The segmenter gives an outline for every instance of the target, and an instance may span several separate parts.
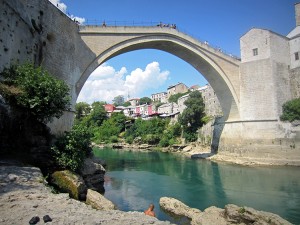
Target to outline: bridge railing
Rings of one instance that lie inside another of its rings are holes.
[[[110,27],[115,26],[154,26],[159,25],[160,22],[152,21],[127,21],[109,20],[104,20],[90,19],[86,19],[83,25],[83,26],[87,25],[88,26],[101,26],[105,25]]]
[[[90,19],[86,19],[84,23],[83,24],[79,24],[80,30],[84,30],[86,26],[108,27],[140,27],[160,27],[164,28],[175,29],[185,34],[194,38],[200,42],[206,44],[217,51],[225,54],[229,56],[238,60],[240,60],[240,57],[234,55],[217,46],[213,45],[207,41],[203,40],[199,37],[196,35],[190,33],[175,24],[170,23],[156,22],[152,21],[148,22],[134,21],[130,21],[104,20]]]

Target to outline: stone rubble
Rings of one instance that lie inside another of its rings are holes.
[[[98,224],[105,225],[136,225],[149,224],[166,225],[171,223],[167,221],[160,221],[153,217],[147,216],[142,212],[124,212],[117,210],[112,210],[104,211],[93,209],[91,206],[79,201],[69,198],[69,194],[53,194],[50,188],[46,186],[45,181],[39,168],[33,167],[26,167],[2,165],[0,168],[0,224],[2,225],[15,224],[13,225],[29,224],[29,222],[33,217],[38,216],[41,220],[36,224],[44,224],[42,218],[47,215],[53,220],[46,223],[47,224],[64,225],[85,224],[94,225]]]

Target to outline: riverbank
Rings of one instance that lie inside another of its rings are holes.
[[[90,206],[82,202],[69,198],[69,194],[56,194],[52,193],[50,188],[46,186],[46,182],[39,168],[27,166],[13,165],[5,163],[0,165],[0,224],[6,225],[9,224],[29,224],[30,219],[37,216],[41,220],[36,224],[44,224],[43,217],[47,215],[53,220],[46,224],[62,224],[66,225],[83,224],[92,224],[117,225],[121,224],[126,225],[154,224],[161,225],[166,225],[171,223],[157,220],[156,218],[146,216],[141,212],[124,212],[117,210],[102,211],[94,209]]]
[[[196,159],[204,159],[217,162],[222,162],[240,165],[247,166],[300,166],[300,161],[298,160],[288,161],[283,158],[279,159],[268,158],[264,158],[242,157],[238,155],[228,155],[216,154],[212,153],[210,147],[201,145],[197,143],[193,143],[181,145],[177,145],[166,147],[158,147],[153,145],[143,144],[139,145],[135,144],[119,143],[114,144],[100,145],[93,143],[93,146],[100,148],[109,147],[109,148],[130,150],[133,151],[154,151],[152,150],[158,151],[180,154]]]

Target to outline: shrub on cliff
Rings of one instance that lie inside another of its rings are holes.
[[[14,65],[9,68],[3,70],[0,74],[1,77],[0,82],[0,93],[8,104],[14,109],[43,123],[49,122],[54,117],[59,118],[63,113],[63,111],[68,110],[70,105],[69,88],[64,82],[53,77],[45,70],[40,67],[36,68],[31,64],[18,65]]]
[[[52,148],[57,164],[63,168],[71,170],[75,172],[79,170],[83,164],[85,158],[90,154],[92,150],[91,145],[91,134],[88,129],[84,126],[78,125],[74,125],[71,131],[67,132],[62,136],[57,138],[57,140],[55,144]]]
[[[295,120],[300,120],[300,98],[298,98],[296,99],[290,100],[283,104],[282,109],[283,109],[283,113],[280,118],[283,121],[287,121],[291,122]]]

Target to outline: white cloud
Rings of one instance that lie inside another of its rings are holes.
[[[82,102],[80,101],[91,103],[95,101],[102,101],[111,102],[115,96],[122,95],[126,98],[129,92],[131,97],[143,97],[145,96],[140,96],[144,91],[153,89],[162,86],[168,78],[169,74],[169,71],[161,71],[158,62],[153,62],[148,64],[144,70],[138,68],[134,70],[129,74],[127,74],[127,70],[124,66],[118,71],[117,71],[106,63],[98,67],[90,76],[83,87],[78,98],[77,102]]]
[[[80,24],[84,24],[86,20],[85,19],[85,18],[78,17],[73,15],[70,16],[71,19],[76,21]]]
[[[60,10],[66,14],[68,14],[67,12],[67,8],[66,3],[65,5],[62,1],[61,3],[61,0],[49,0],[52,4],[59,8]],[[84,24],[85,20],[86,22],[85,18],[79,17],[72,15],[68,15],[71,19],[76,21],[80,23],[80,24]]]

